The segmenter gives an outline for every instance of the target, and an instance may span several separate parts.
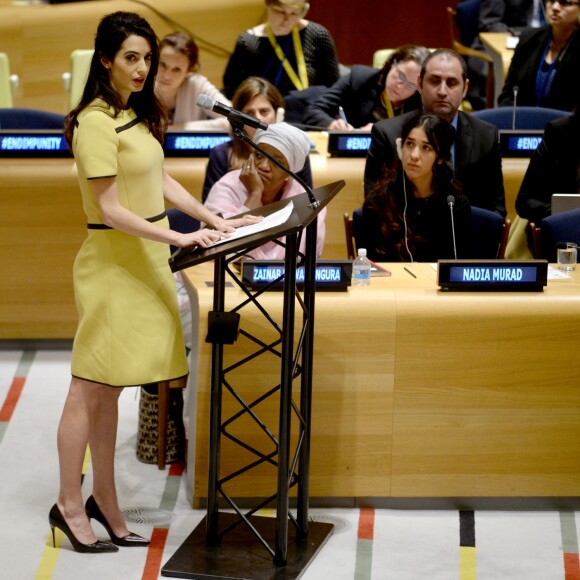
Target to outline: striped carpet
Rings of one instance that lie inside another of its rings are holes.
[[[67,538],[57,533],[57,545],[54,549],[47,518],[49,509],[56,499],[58,474],[56,450],[56,430],[68,384],[70,368],[70,351],[0,351],[0,578],[8,580],[49,579],[85,580],[118,579],[160,579],[160,570],[205,515],[202,511],[190,509],[185,494],[186,473],[181,465],[173,465],[165,471],[140,463],[135,456],[138,400],[136,388],[124,390],[120,402],[120,423],[117,452],[117,478],[121,503],[128,513],[158,513],[168,515],[163,523],[131,523],[130,529],[153,539],[148,549],[120,549],[119,553],[94,556],[74,553]],[[380,510],[364,509],[311,509],[312,520],[335,524],[335,532],[302,576],[306,580],[424,580],[580,580],[577,513],[567,511],[457,511]],[[84,496],[90,495],[92,482],[89,457],[82,485]],[[97,535],[105,540],[105,530],[93,521]]]

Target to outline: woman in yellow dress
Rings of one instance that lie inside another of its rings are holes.
[[[159,57],[156,35],[146,20],[134,13],[116,12],[102,18],[97,31],[94,54],[81,102],[66,118],[65,135],[72,148],[77,166],[83,205],[87,218],[87,237],[75,260],[73,275],[79,322],[72,353],[72,378],[57,435],[61,482],[58,500],[49,513],[50,528],[61,528],[77,551],[95,553],[117,551],[117,546],[146,546],[149,541],[128,531],[119,506],[114,481],[114,460],[118,414],[117,405],[122,387],[179,379],[188,373],[173,276],[168,265],[168,243],[178,247],[207,246],[240,225],[253,222],[257,217],[226,221],[212,214],[164,171],[162,143],[167,119],[154,93],[154,79]],[[214,228],[185,234],[170,230],[165,213],[165,200]],[[93,472],[93,493],[84,506],[81,491],[81,471],[87,443],[90,447]],[[91,517],[104,525],[113,543],[98,541],[90,525]]]

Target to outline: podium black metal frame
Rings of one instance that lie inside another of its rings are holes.
[[[218,340],[212,343],[210,434],[207,515],[160,571],[163,576],[200,579],[221,578],[235,579],[298,578],[332,532],[332,524],[308,522],[310,460],[310,434],[312,389],[317,219],[319,213],[344,185],[344,180],[267,206],[251,213],[267,216],[291,202],[295,205],[292,214],[286,223],[266,231],[199,251],[177,251],[169,261],[173,272],[214,259],[214,313],[225,313],[226,273],[245,295],[245,299],[228,312],[237,313],[249,303],[255,305],[277,332],[279,338],[267,344],[241,328],[241,333],[259,347],[257,351],[224,369],[224,344]],[[282,327],[278,325],[259,302],[259,298],[270,286],[252,292],[244,286],[230,265],[251,249],[284,236],[286,248],[283,281]],[[248,404],[227,380],[227,373],[265,353],[272,353],[280,357],[280,383]],[[263,463],[277,467],[277,491],[245,512],[223,488],[226,483]],[[227,427],[242,416],[249,416],[274,444],[274,452],[262,452],[229,433]],[[220,448],[223,435],[254,455],[255,460],[232,473],[220,478]],[[277,438],[255,413],[255,406],[278,392],[280,396],[278,434]],[[223,386],[238,402],[242,409],[224,421],[222,417],[222,392]],[[296,276],[299,255],[305,269],[303,296],[297,291]],[[276,518],[270,518],[254,515],[261,509],[276,500]],[[298,420],[298,439],[292,456],[290,439],[293,413]],[[295,351],[296,303],[302,309],[302,325]],[[296,517],[290,511],[290,488],[297,486]],[[300,406],[292,398],[292,384],[300,376]],[[220,495],[235,513],[219,512]],[[305,254],[299,254],[300,239],[305,229],[306,235]],[[318,203],[311,203],[313,195]],[[289,521],[294,527],[289,531]]]

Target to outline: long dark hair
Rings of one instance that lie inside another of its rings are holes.
[[[391,168],[386,171],[385,178],[378,183],[371,191],[364,202],[363,211],[374,215],[373,221],[378,222],[381,234],[384,238],[392,241],[393,245],[402,247],[399,252],[403,257],[402,241],[404,222],[405,195],[412,195],[411,185],[406,178],[401,161],[398,156]],[[451,149],[455,135],[455,131],[451,124],[435,115],[425,115],[417,114],[407,120],[402,129],[401,138],[403,144],[412,130],[419,127],[425,132],[428,142],[433,148],[437,156],[433,166],[433,196],[444,195],[461,195],[459,184],[455,182],[453,170],[451,164]],[[408,232],[409,245],[412,250],[416,242],[422,241],[420,237],[414,235],[409,227]]]
[[[101,62],[103,58],[113,61],[121,46],[128,37],[133,35],[141,37],[148,41],[151,49],[151,67],[142,90],[131,94],[127,105],[133,109],[140,121],[144,123],[155,138],[162,143],[167,124],[167,118],[160,103],[154,93],[154,83],[159,61],[158,39],[150,25],[144,18],[135,13],[119,11],[103,17],[98,26],[95,41],[95,49],[91,62],[87,80],[80,102],[65,118],[65,138],[71,146],[75,126],[79,114],[98,97],[113,109],[113,116],[118,116],[125,107],[118,94],[111,85],[108,71]]]

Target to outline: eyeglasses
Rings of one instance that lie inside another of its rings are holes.
[[[404,74],[400,71],[399,66],[397,62],[394,62],[393,65],[394,66],[398,76],[398,81],[403,84],[407,88],[412,91],[416,91],[418,87],[417,86],[416,84],[408,80]]]
[[[556,2],[563,8],[565,8],[576,5],[577,7],[580,3],[578,2],[577,2],[569,0],[546,0],[546,4],[554,5]]]

